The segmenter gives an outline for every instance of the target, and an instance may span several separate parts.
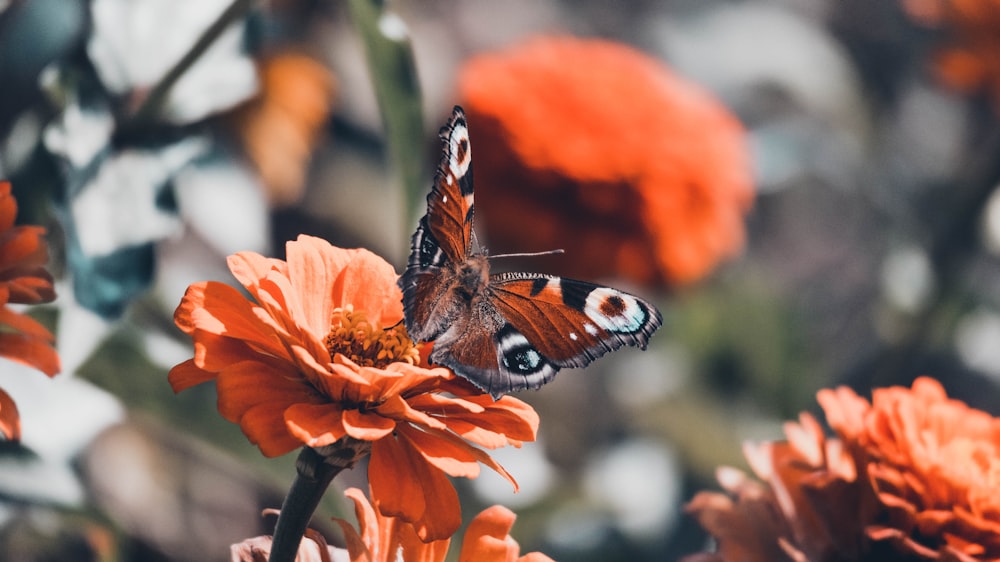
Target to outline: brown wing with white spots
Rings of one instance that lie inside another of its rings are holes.
[[[523,273],[508,273],[495,276],[491,281],[492,301],[498,312],[545,358],[557,367],[583,367],[606,353],[627,345],[645,349],[652,334],[662,323],[662,317],[654,306],[641,298],[606,286],[552,276]]]

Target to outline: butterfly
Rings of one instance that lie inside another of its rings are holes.
[[[461,107],[456,106],[448,123],[441,129],[442,153],[432,189],[427,198],[427,209],[412,237],[408,265],[398,282],[403,294],[404,322],[410,337],[419,342],[435,341],[429,361],[449,368],[495,398],[521,389],[535,389],[552,379],[561,368],[584,367],[597,358],[626,344],[645,349],[650,336],[663,323],[659,311],[646,300],[610,287],[545,274],[518,272],[491,274],[489,256],[479,247],[473,227],[474,195],[472,179],[472,159],[468,123]]]

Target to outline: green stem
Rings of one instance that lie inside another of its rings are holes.
[[[320,451],[307,447],[303,448],[296,462],[296,477],[284,501],[276,524],[268,562],[294,562],[302,538],[310,520],[323,495],[335,476],[345,469],[351,467],[370,450],[370,443],[346,438]]]
[[[424,168],[422,99],[412,50],[405,25],[397,16],[385,10],[384,0],[349,0],[347,4],[365,47],[368,65],[384,125],[390,158],[399,175],[406,197],[406,217],[417,208],[420,198],[426,190]]]

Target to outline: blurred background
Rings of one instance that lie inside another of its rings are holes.
[[[46,225],[58,300],[29,310],[55,332],[64,372],[51,379],[11,362],[0,363],[0,383],[22,411],[23,442],[0,447],[0,558],[7,560],[227,560],[229,544],[272,530],[260,509],[278,506],[294,475],[293,455],[267,460],[216,409],[212,384],[173,395],[165,373],[192,354],[190,342],[173,326],[172,313],[188,284],[209,279],[231,282],[224,256],[247,249],[283,258],[284,242],[306,232],[345,247],[367,246],[401,269],[441,150],[435,133],[458,102],[470,112],[480,240],[495,253],[567,248],[563,256],[503,265],[612,283],[658,304],[666,320],[647,351],[622,350],[583,370],[565,371],[539,391],[520,394],[542,417],[539,442],[494,455],[522,485],[517,495],[494,473],[458,483],[465,521],[489,504],[504,503],[519,515],[513,534],[523,547],[563,561],[670,560],[708,547],[707,537],[682,508],[697,490],[715,488],[714,469],[721,465],[744,467],[741,442],[782,438],[781,421],[818,409],[813,396],[821,388],[847,384],[866,397],[872,389],[930,375],[971,406],[997,413],[1000,337],[1000,6],[990,0],[508,0],[336,1],[302,0],[0,0],[0,180],[11,180],[20,208],[18,223]],[[362,469],[338,477],[313,520],[335,544],[329,516],[351,514],[338,490],[364,484]],[[626,54],[588,59],[547,46],[547,37],[620,45]],[[573,150],[609,156],[603,169],[585,156],[565,165]]]

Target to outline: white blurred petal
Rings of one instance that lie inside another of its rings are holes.
[[[81,306],[75,301],[73,289],[68,281],[58,282],[56,289],[57,299],[55,303],[59,310],[57,336],[57,349],[59,353],[63,375],[74,375],[80,366],[84,364],[109,335],[113,327],[112,323],[92,311]]]
[[[21,419],[23,444],[39,456],[33,459],[0,457],[0,493],[14,497],[38,499],[71,505],[80,504],[84,499],[84,493],[70,465],[71,460],[103,430],[123,419],[125,410],[115,397],[83,380],[68,376],[47,377],[31,368],[0,358],[0,387],[10,394],[17,405]]]
[[[1000,379],[1000,318],[996,312],[981,309],[966,315],[958,322],[954,335],[957,353],[966,365],[991,376],[995,379]]]
[[[196,138],[189,138],[162,150],[126,150],[115,154],[103,163],[95,179],[81,190],[80,194],[71,201],[70,208],[75,223],[77,236],[84,254],[91,256],[107,255],[123,247],[134,246],[158,240],[180,231],[181,221],[174,212],[156,206],[157,193],[177,170],[207,149],[207,141]]]
[[[890,304],[903,312],[914,313],[920,310],[926,303],[933,293],[935,285],[933,273],[928,257],[921,249],[914,247],[906,247],[894,251],[890,253],[883,264],[881,277],[883,293]]]
[[[103,83],[114,93],[120,94],[152,87],[186,53],[202,34],[230,4],[229,0],[93,0],[91,7],[94,31],[87,46],[87,51]],[[257,87],[255,67],[251,59],[242,52],[244,25],[238,22],[227,29],[178,81],[170,92],[164,110],[165,117],[173,123],[188,123],[237,104],[252,95]]]
[[[214,160],[210,162],[185,167],[174,179],[174,188],[180,212],[188,226],[222,256],[241,251],[267,252],[270,239],[269,220],[266,196],[257,176],[246,168],[228,160]]]
[[[614,514],[617,525],[624,533],[638,539],[659,537],[668,532],[677,521],[681,499],[681,475],[675,453],[669,448],[659,443],[646,440],[631,440],[594,455],[584,468],[584,482],[587,494]]]
[[[75,169],[80,169],[88,165],[109,144],[114,127],[114,119],[106,105],[84,108],[73,98],[63,110],[44,130],[43,143],[50,152],[63,156]]]

